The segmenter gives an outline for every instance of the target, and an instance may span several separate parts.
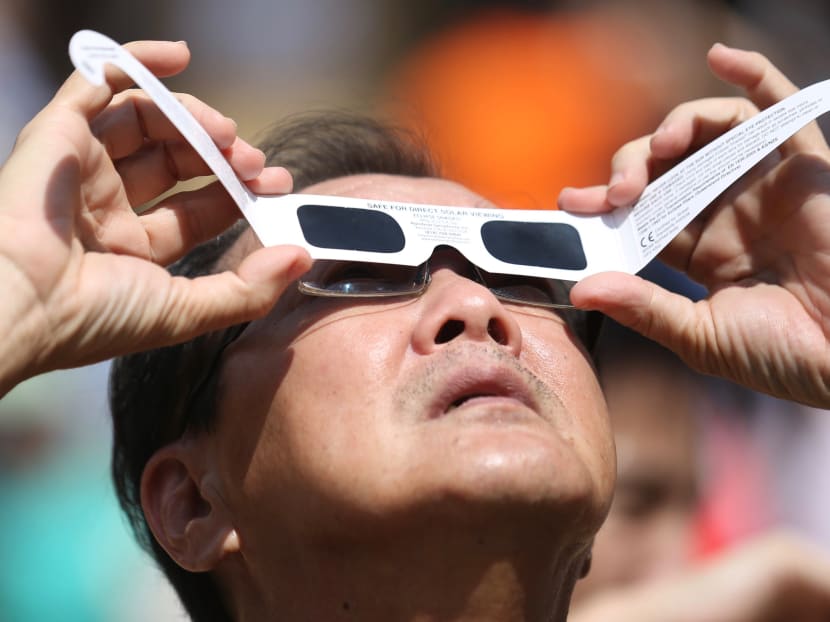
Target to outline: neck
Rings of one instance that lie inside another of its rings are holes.
[[[500,622],[565,621],[572,588],[580,574],[587,551],[586,544],[558,545],[554,534],[515,523],[508,529],[498,530],[468,526],[416,532],[363,539],[329,541],[281,548],[278,567],[262,566],[247,559],[235,559],[223,572],[237,620],[300,620],[437,621],[496,620]]]

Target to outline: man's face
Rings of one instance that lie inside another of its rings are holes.
[[[225,352],[220,380],[219,418],[211,442],[223,497],[231,511],[243,546],[270,556],[304,540],[366,540],[401,529],[450,521],[503,520],[530,512],[578,542],[587,542],[604,515],[613,487],[614,457],[605,404],[587,354],[556,311],[499,302],[489,290],[466,277],[468,264],[454,251],[439,251],[432,257],[432,282],[422,296],[371,302],[307,297],[290,288],[268,317],[251,324]],[[310,193],[465,206],[486,205],[484,200],[461,187],[443,180],[364,175],[326,181],[305,190]]]

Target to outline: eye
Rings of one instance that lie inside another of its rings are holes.
[[[362,262],[332,261],[318,261],[308,276],[301,280],[307,288],[333,295],[346,296],[384,296],[404,294],[419,291],[422,287],[419,268],[399,265]]]
[[[614,511],[625,517],[638,520],[643,520],[657,512],[666,505],[670,495],[662,483],[643,479],[639,479],[618,486],[615,492],[614,504]]]
[[[358,282],[370,280],[381,280],[385,278],[384,271],[380,268],[380,264],[345,262],[336,262],[322,275],[321,280],[331,285],[334,285],[339,283]]]
[[[613,510],[618,516],[634,521],[643,521],[662,512],[669,510],[690,516],[694,514],[699,504],[698,490],[695,480],[662,475],[658,473],[630,473],[621,471],[615,492]],[[645,464],[640,468],[646,468]]]
[[[555,306],[570,305],[569,293],[572,283],[567,281],[508,275],[502,275],[486,273],[485,278],[487,286],[499,297],[508,300],[523,304],[546,306]]]
[[[538,279],[524,281],[517,281],[500,285],[498,290],[501,294],[519,301],[530,303],[545,304],[556,302],[553,298],[547,284]]]

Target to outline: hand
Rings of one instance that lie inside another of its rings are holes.
[[[94,87],[75,72],[46,107],[23,129],[0,174],[0,280],[3,284],[0,315],[3,344],[0,354],[0,397],[22,379],[47,370],[91,363],[118,354],[180,342],[206,331],[264,315],[288,283],[308,268],[310,261],[305,251],[291,247],[261,249],[249,255],[235,271],[194,279],[172,278],[162,266],[172,263],[197,244],[219,234],[241,216],[229,196],[219,184],[172,195],[139,216],[133,209],[157,197],[180,181],[210,173],[204,163],[141,91],[124,91],[130,81],[123,73],[110,71],[106,85]],[[183,96],[182,101],[206,129],[241,178],[256,192],[274,194],[291,191],[291,176],[282,168],[264,168],[264,154],[236,137],[236,124],[197,100]],[[142,42],[129,45],[130,51],[156,75],[169,76],[183,70],[190,58],[184,43]]]
[[[572,289],[571,299],[577,307],[597,309],[673,350],[692,367],[705,373],[717,374],[757,390],[818,407],[830,407],[830,192],[830,152],[818,126],[811,123],[758,165],[698,217],[665,250],[660,257],[708,288],[709,296],[697,304],[634,276],[610,272],[586,278]],[[607,186],[562,191],[560,206],[574,212],[600,212],[633,202],[650,181],[695,149],[764,108],[795,92],[797,88],[762,55],[715,45],[708,54],[709,65],[717,76],[744,89],[749,98],[706,99],[683,104],[670,113],[655,133],[624,146],[612,160],[612,182]]]
[[[788,536],[778,534],[764,537],[677,576],[608,591],[586,601],[571,612],[568,622],[588,622],[614,620],[620,622],[772,622],[780,621],[821,622],[830,619],[830,562],[805,543]]]

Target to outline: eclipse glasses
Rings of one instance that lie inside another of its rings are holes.
[[[202,157],[232,197],[264,246],[290,244],[302,246],[316,259],[418,266],[427,261],[437,246],[452,246],[481,269],[491,273],[574,281],[607,270],[637,273],[713,200],[766,155],[808,123],[830,109],[830,79],[807,87],[723,134],[647,186],[637,203],[602,215],[580,216],[560,211],[484,209],[301,194],[277,196],[254,195],[241,182],[205,130],[159,80],[118,43],[94,31],[85,30],[74,34],[68,47],[73,64],[92,84],[104,83],[104,64],[112,64],[127,73],[153,100]]]

